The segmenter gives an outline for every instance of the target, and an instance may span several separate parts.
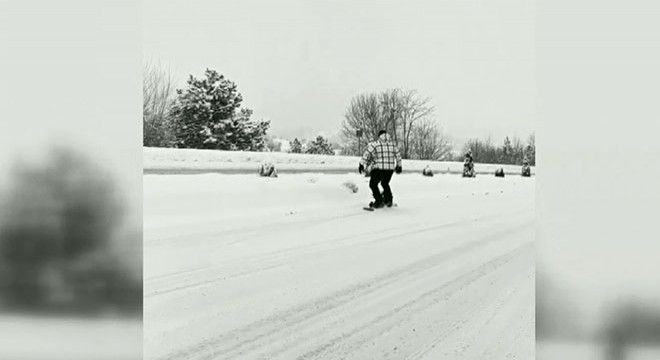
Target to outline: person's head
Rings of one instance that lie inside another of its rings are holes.
[[[378,139],[383,140],[383,141],[387,140],[387,132],[384,130],[380,130],[378,134]]]

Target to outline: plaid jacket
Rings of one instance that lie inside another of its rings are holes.
[[[396,166],[401,166],[401,157],[400,152],[396,144],[387,138],[386,142],[382,140],[377,140],[368,144],[367,148],[362,158],[361,163],[367,168],[386,170],[394,170]]]

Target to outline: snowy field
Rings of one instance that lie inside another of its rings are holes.
[[[142,359],[143,348],[142,339],[143,329],[141,319],[102,319],[32,316],[28,316],[12,314],[0,314],[0,359],[27,360],[41,360],[45,359],[60,360],[135,360]]]
[[[371,200],[366,179],[355,174],[317,174],[308,172],[265,178],[244,174],[144,175],[144,358],[149,359],[533,359],[535,350],[534,325],[534,178],[483,176],[466,180],[457,175],[437,175],[429,179],[418,174],[395,175],[392,184],[395,200],[400,207],[367,212],[361,208]],[[354,194],[343,183],[354,182],[360,189]]]
[[[229,173],[235,173],[256,172],[264,161],[268,161],[274,164],[279,172],[310,172],[338,173],[357,172],[359,157],[280,153],[276,152],[250,152],[207,150],[149,148],[143,148],[143,168],[145,174],[180,173],[206,173],[210,172]],[[436,173],[463,173],[463,162],[442,162],[411,160],[403,160],[403,171],[420,173],[427,165]],[[505,169],[505,174],[520,175],[522,166],[487,164],[475,163],[475,171],[479,174],[487,174],[494,175],[495,170],[501,167]],[[532,175],[536,169],[532,166]]]
[[[551,360],[555,359],[576,360],[604,360],[608,359],[605,344],[574,342],[568,342],[546,341],[541,341],[537,342],[536,355],[536,360]],[[627,360],[655,360],[660,359],[660,347],[638,346],[627,350],[624,358]]]

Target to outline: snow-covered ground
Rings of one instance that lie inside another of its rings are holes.
[[[430,178],[411,173],[393,176],[392,187],[398,207],[368,212],[361,209],[370,199],[366,179],[355,174],[320,174],[309,172],[264,179],[251,174],[144,175],[144,345],[145,359],[499,359],[507,358],[530,359],[534,358],[534,178],[483,176],[465,180],[458,175],[440,175]],[[354,194],[344,184],[353,181],[360,189]]]
[[[357,172],[359,157],[300,154],[293,154],[281,152],[250,152],[184,149],[143,148],[143,168],[145,174],[158,173],[201,173],[206,172],[235,173],[256,172],[264,161],[272,162],[280,172],[299,172],[312,171],[330,173]],[[427,165],[436,173],[461,173],[463,169],[463,162],[441,162],[414,160],[404,160],[403,165],[404,172],[415,172],[420,173]],[[522,166],[475,163],[475,171],[479,174],[487,174],[494,175],[495,170],[502,167],[507,174],[520,175]],[[536,169],[532,166],[532,175]]]
[[[603,360],[608,359],[606,346],[605,344],[582,342],[567,342],[542,340],[537,343],[536,356],[536,360],[552,360],[556,359],[575,360]],[[625,359],[630,360],[655,360],[660,359],[660,347],[644,346],[633,346],[625,351]]]
[[[41,360],[45,359],[60,360],[86,360],[91,359],[106,360],[135,360],[142,359],[143,350],[142,339],[143,330],[141,319],[132,319],[110,318],[102,319],[58,317],[52,316],[48,317],[36,315],[30,316],[4,313],[0,315],[0,359]]]

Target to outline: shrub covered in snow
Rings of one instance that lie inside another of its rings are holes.
[[[474,170],[474,166],[472,162],[465,162],[464,165],[464,167],[462,175],[464,177],[469,177],[471,178],[476,177],[476,174]]]
[[[319,135],[316,139],[309,144],[306,150],[306,153],[311,154],[335,155],[335,153],[328,141]]]
[[[275,167],[271,162],[266,162],[262,164],[260,168],[259,175],[263,177],[278,177],[276,168]]]
[[[521,175],[524,177],[530,177],[531,175],[531,169],[529,165],[530,164],[525,164],[522,166],[522,170]]]
[[[428,176],[430,177],[434,176],[434,174],[430,167],[430,166],[427,165],[423,170],[422,173],[424,176]]]
[[[476,174],[474,170],[474,164],[471,150],[468,150],[468,151],[465,156],[463,173],[462,176],[465,177],[470,177],[472,178],[476,176]]]

